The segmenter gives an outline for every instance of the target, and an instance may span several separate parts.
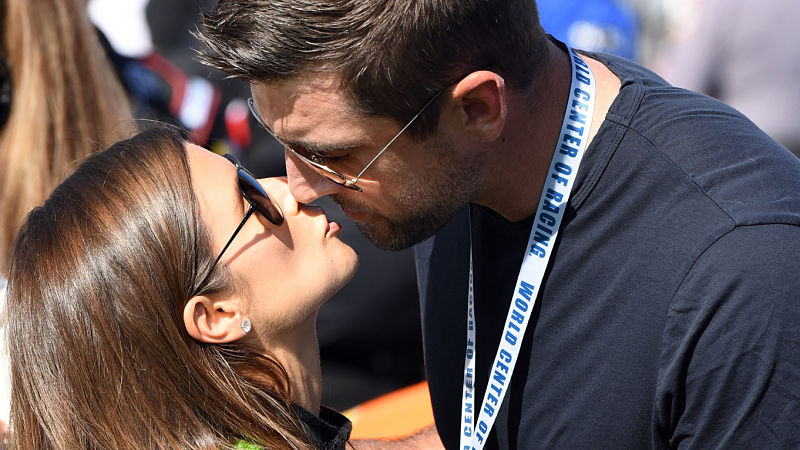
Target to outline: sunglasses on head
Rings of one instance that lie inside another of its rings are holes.
[[[237,168],[237,182],[238,188],[241,194],[248,202],[250,206],[244,217],[235,230],[217,257],[200,285],[202,286],[207,280],[215,267],[227,249],[253,212],[256,212],[273,224],[279,226],[283,224],[284,218],[280,209],[253,175],[243,167],[235,157],[229,153],[223,156],[232,163]]]

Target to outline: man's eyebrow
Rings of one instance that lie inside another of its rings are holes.
[[[280,144],[296,150],[300,149],[320,155],[336,151],[347,151],[359,148],[364,146],[364,144],[354,142],[350,143],[344,143],[324,144],[320,142],[314,142],[290,139],[279,136],[274,130],[265,123],[258,119],[258,125],[272,135]]]
[[[363,144],[355,142],[329,143],[325,143],[309,141],[295,140],[282,140],[283,143],[293,149],[299,149],[319,155],[340,151],[347,151],[357,149],[364,146]]]

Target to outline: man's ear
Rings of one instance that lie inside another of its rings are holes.
[[[247,334],[242,327],[242,323],[245,318],[242,311],[240,299],[228,299],[223,301],[213,300],[206,296],[200,295],[191,298],[184,307],[183,318],[188,334],[198,341],[213,344],[228,343],[240,339]]]
[[[489,142],[498,138],[504,127],[507,114],[504,79],[499,75],[491,71],[481,70],[470,74],[456,84],[452,92],[452,98],[458,109],[458,116],[459,124],[467,135],[482,142]]]

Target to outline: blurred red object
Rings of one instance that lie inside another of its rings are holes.
[[[252,135],[250,127],[249,112],[246,102],[242,99],[237,98],[233,100],[226,106],[224,114],[224,119],[226,131],[229,139],[234,146],[240,150],[244,150],[250,147],[252,140]]]

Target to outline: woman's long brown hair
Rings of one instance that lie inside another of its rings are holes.
[[[9,120],[0,132],[0,274],[7,273],[8,251],[13,237],[28,211],[43,202],[49,192],[87,155],[131,135],[131,114],[127,98],[111,67],[87,17],[85,0],[0,0],[0,47],[9,61],[13,90],[13,101]]]
[[[14,241],[7,296],[9,349],[11,361],[12,399],[9,444],[10,449],[62,449],[231,448],[241,437],[269,448],[306,448],[310,446],[292,413],[287,375],[276,361],[263,353],[234,344],[209,346],[191,339],[183,323],[183,307],[190,296],[229,289],[236,281],[221,267],[204,286],[199,285],[214,259],[209,232],[202,221],[193,190],[183,142],[178,132],[156,127],[90,157],[54,191],[45,204],[31,212]]]

